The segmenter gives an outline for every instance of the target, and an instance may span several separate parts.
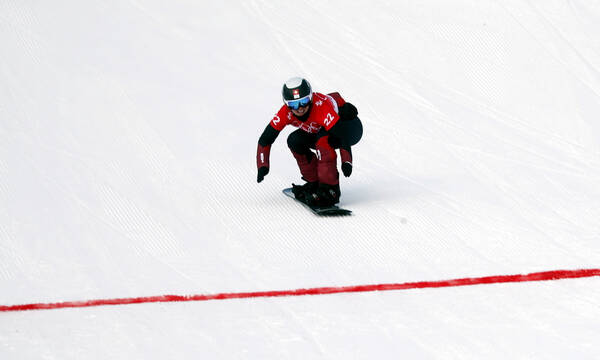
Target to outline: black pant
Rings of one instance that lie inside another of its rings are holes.
[[[349,148],[359,142],[363,133],[363,128],[360,119],[357,117],[351,120],[340,120],[334,127],[336,131],[328,132],[323,128],[317,133],[315,134],[308,133],[301,129],[296,130],[289,135],[287,139],[288,147],[293,151],[299,154],[307,154],[311,149],[315,149],[315,145],[318,139],[324,136],[329,135],[328,143],[335,149],[342,148],[349,150]]]

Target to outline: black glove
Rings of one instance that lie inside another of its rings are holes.
[[[339,115],[341,120],[351,120],[357,117],[358,113],[357,108],[352,104],[348,102],[345,103],[345,104],[340,107],[339,106],[338,113]]]
[[[259,168],[258,167],[258,171],[257,182],[259,183],[263,181],[265,176],[269,173],[269,167],[264,166]]]
[[[351,162],[345,162],[341,165],[342,171],[345,177],[349,177],[351,175],[353,167]]]

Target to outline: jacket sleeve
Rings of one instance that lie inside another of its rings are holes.
[[[258,144],[256,160],[257,160],[257,168],[265,167],[269,167],[270,150],[271,146],[274,142],[278,136],[280,132],[274,128],[269,124],[265,129],[259,139]]]
[[[351,120],[357,117],[358,113],[358,111],[356,107],[352,104],[348,102],[346,102],[341,106],[338,108],[340,118],[342,121],[347,120]]]
[[[350,146],[343,142],[342,141],[340,148],[340,154],[342,163],[348,163],[352,166],[352,154]],[[328,132],[328,133],[339,139],[343,139],[344,135],[341,129],[343,125],[340,123],[345,119],[341,118]],[[345,103],[348,104],[350,103]]]
[[[341,148],[340,151],[341,160],[342,164],[345,163],[350,163],[348,164],[352,165],[352,154],[351,147],[347,147],[345,148]]]

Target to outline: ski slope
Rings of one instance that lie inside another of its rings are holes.
[[[0,8],[0,306],[161,296],[255,292],[416,282],[600,268],[600,4],[596,1],[377,1],[279,2],[253,1],[4,1]],[[594,276],[576,279],[318,295],[156,303],[0,312],[0,359],[7,359],[524,359],[600,359],[600,277]],[[306,76],[317,92],[338,91],[357,107],[366,133],[354,149],[354,173],[341,181],[341,205],[354,211],[350,218],[319,218],[281,194],[281,189],[300,181],[298,169],[286,145],[287,128],[272,147],[270,174],[257,185],[255,157],[257,139],[281,104],[281,85],[291,76]]]

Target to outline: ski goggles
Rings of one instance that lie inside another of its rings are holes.
[[[310,104],[311,100],[311,95],[309,95],[302,98],[293,100],[285,100],[285,104],[292,109],[296,110],[300,107],[304,107]]]

